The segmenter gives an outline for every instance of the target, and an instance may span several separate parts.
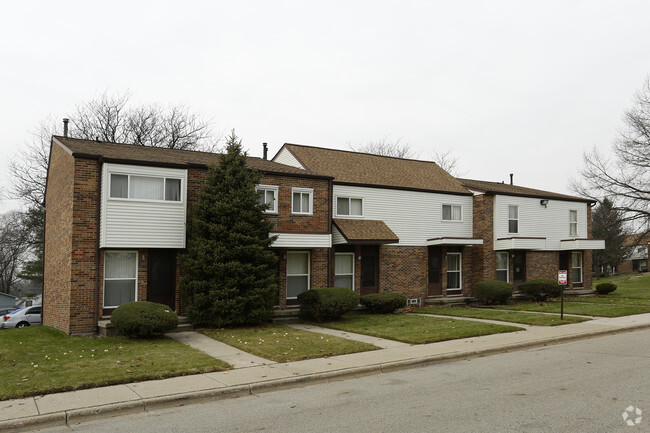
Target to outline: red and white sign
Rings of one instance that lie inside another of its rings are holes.
[[[567,271],[565,270],[559,270],[558,273],[558,284],[561,285],[567,285]]]

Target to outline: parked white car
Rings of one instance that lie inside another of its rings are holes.
[[[3,315],[0,319],[0,329],[16,328],[20,328],[33,325],[41,325],[42,321],[41,315],[42,311],[42,306],[31,306],[33,307],[28,307]]]

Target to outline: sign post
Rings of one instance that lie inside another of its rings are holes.
[[[559,270],[558,273],[558,284],[561,285],[561,320],[563,320],[563,311],[564,295],[564,291],[565,287],[567,284],[567,271],[565,270]]]

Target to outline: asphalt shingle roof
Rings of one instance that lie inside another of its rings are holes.
[[[468,179],[459,178],[458,180],[468,189],[481,192],[516,196],[540,198],[552,199],[570,201],[574,201],[593,202],[593,200],[585,198],[562,194],[541,190],[503,183]]]
[[[204,167],[210,164],[219,164],[219,154],[213,153],[144,146],[129,144],[104,142],[66,137],[54,136],[53,138],[71,151],[74,157],[99,158],[114,162],[130,163],[134,164],[143,163],[150,165],[197,166]],[[263,172],[267,172],[294,175],[315,176],[310,171],[301,169],[256,157],[247,157],[247,163],[249,167]]]
[[[285,144],[284,148],[288,150],[309,170],[313,172],[333,176],[336,183],[389,187],[469,195],[470,193],[460,182],[433,162],[382,156],[364,153],[291,144]]]
[[[383,221],[371,220],[341,219],[333,219],[333,223],[339,231],[349,243],[357,243],[361,242],[374,243],[399,243],[399,238]]]

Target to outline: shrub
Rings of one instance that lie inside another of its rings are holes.
[[[474,291],[475,297],[485,305],[492,304],[498,304],[505,303],[506,300],[512,296],[513,289],[512,285],[502,281],[492,280],[486,280],[478,283],[474,285]]]
[[[369,311],[370,313],[379,314],[392,313],[396,310],[405,306],[407,299],[404,295],[396,293],[375,293],[361,296],[360,301]]]
[[[562,288],[554,279],[535,279],[522,283],[519,287],[520,292],[528,296],[534,301],[538,301],[542,302],[547,301],[551,298],[560,296]]]
[[[352,310],[358,306],[359,302],[359,295],[347,288],[334,287],[332,288],[319,288],[308,290],[299,294],[297,298],[300,305],[300,312],[302,317],[319,321],[339,319],[344,314]]]
[[[606,295],[616,290],[617,289],[617,285],[612,283],[601,283],[597,285],[596,286],[596,291],[601,295]]]
[[[115,327],[119,334],[139,338],[150,338],[155,336],[159,336],[172,329],[178,327],[178,316],[171,308],[166,305],[150,302],[143,301],[139,302],[132,302],[126,303],[118,307],[111,315],[111,324]]]

